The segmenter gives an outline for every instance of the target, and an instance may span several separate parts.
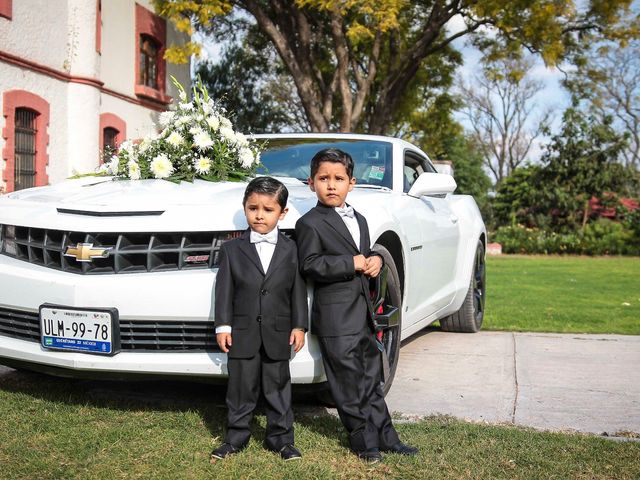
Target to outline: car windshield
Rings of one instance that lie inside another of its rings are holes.
[[[308,179],[310,172],[309,164],[312,157],[319,151],[326,148],[337,148],[350,154],[354,161],[354,175],[357,185],[392,187],[392,143],[382,141],[333,139],[285,138],[268,139],[266,150],[261,153],[261,161],[264,167],[257,172],[275,176],[293,177],[303,181]]]

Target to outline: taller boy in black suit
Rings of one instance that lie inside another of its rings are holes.
[[[350,448],[360,457],[369,462],[378,462],[381,458],[381,451],[414,456],[418,450],[400,442],[387,408],[381,386],[381,362],[372,327],[372,313],[368,307],[369,283],[367,277],[377,277],[382,266],[382,258],[370,250],[370,239],[366,219],[345,203],[348,192],[352,190],[355,183],[353,175],[354,164],[350,155],[337,149],[324,149],[311,159],[309,185],[318,197],[318,205],[300,218],[296,225],[296,237],[300,264],[303,274],[314,281],[314,297],[312,309],[312,330],[319,338],[327,380],[343,424],[349,433]]]
[[[304,346],[304,333],[308,325],[308,314],[306,285],[299,272],[296,244],[278,232],[277,222],[285,217],[288,194],[286,187],[279,181],[270,177],[258,177],[250,182],[245,191],[243,205],[249,228],[240,238],[224,243],[221,249],[215,289],[215,320],[217,341],[222,351],[228,353],[228,371],[229,377],[226,401],[228,409],[227,430],[224,443],[210,454],[213,460],[224,458],[243,449],[250,439],[249,426],[261,389],[265,398],[267,423],[264,445],[268,449],[279,453],[284,460],[298,459],[302,456],[294,446],[293,418],[289,364],[292,344],[296,353]]]

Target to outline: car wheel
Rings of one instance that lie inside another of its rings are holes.
[[[377,334],[377,343],[381,354],[382,370],[382,386],[385,396],[390,390],[397,367],[399,357],[401,338],[402,298],[399,277],[395,262],[389,251],[381,245],[377,245],[372,248],[383,257],[385,266],[378,278],[371,280],[371,295],[374,312],[378,313],[395,312],[389,325],[383,327]]]
[[[481,241],[478,241],[470,284],[464,301],[460,309],[455,313],[440,320],[441,329],[445,331],[467,333],[474,333],[480,331],[483,321],[485,306],[485,290],[486,286],[485,277],[486,274],[485,263],[484,247]]]

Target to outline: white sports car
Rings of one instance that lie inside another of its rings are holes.
[[[248,228],[240,205],[246,183],[194,181],[177,184],[162,180],[115,180],[109,177],[87,177],[50,186],[22,190],[0,197],[0,364],[68,376],[123,378],[131,376],[213,378],[226,376],[226,356],[217,347],[214,334],[213,297],[220,244]],[[355,162],[356,185],[347,200],[368,219],[371,237],[390,269],[370,285],[383,331],[379,334],[386,389],[390,387],[398,360],[401,341],[437,320],[448,331],[473,332],[480,330],[484,311],[486,230],[476,204],[471,196],[452,194],[456,187],[453,177],[437,173],[425,152],[400,139],[367,135],[286,134],[257,136],[269,142],[261,158],[268,174],[280,178],[289,188],[289,212],[279,228],[292,236],[296,220],[316,204],[316,198],[305,183],[309,173],[309,160],[318,150],[331,146],[350,152]],[[323,383],[325,379],[317,341],[311,334],[305,346],[291,361],[292,382],[299,384]]]

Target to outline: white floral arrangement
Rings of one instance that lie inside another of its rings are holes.
[[[116,153],[109,158],[100,168],[98,174],[133,180],[146,179],[163,179],[176,182],[184,181],[192,181],[197,178],[210,181],[232,180],[239,181],[253,175],[260,162],[260,147],[256,141],[234,130],[232,123],[225,115],[225,110],[212,99],[199,78],[192,89],[192,100],[188,101],[187,94],[183,86],[173,78],[179,93],[179,101],[175,107],[160,114],[158,130],[161,133],[148,135],[138,142],[128,140],[123,142]]]

